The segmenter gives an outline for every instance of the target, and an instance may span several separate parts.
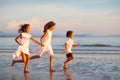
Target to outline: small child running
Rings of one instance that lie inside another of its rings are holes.
[[[75,44],[73,41],[74,36],[74,32],[72,31],[67,31],[66,36],[68,39],[65,43],[65,51],[67,59],[64,63],[64,64],[63,68],[66,69],[68,68],[68,65],[70,61],[74,59],[74,56],[71,50],[73,46],[79,46],[81,44],[77,43]]]

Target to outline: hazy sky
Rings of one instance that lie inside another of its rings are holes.
[[[48,22],[50,21],[54,21],[56,24],[56,29],[54,32],[54,34],[65,34],[67,30],[72,30],[77,34],[86,34],[105,35],[120,35],[120,0],[0,0],[0,31],[4,31],[7,32],[11,31],[14,32],[12,33],[17,32],[18,27],[20,24],[29,23],[31,26],[31,32],[33,33],[37,33],[41,34],[43,30],[43,26]]]

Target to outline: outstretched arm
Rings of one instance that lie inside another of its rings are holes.
[[[44,45],[42,43],[42,39],[47,36],[48,32],[46,31],[42,36],[40,39],[41,44]]]
[[[74,43],[73,46],[79,46],[81,44],[79,43]]]
[[[36,38],[31,37],[30,39],[34,42],[40,45],[43,45],[35,39]]]

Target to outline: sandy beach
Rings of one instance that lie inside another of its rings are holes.
[[[56,72],[49,72],[49,58],[47,56],[40,59],[36,59],[31,61],[29,65],[30,73],[24,74],[23,71],[23,63],[15,64],[14,68],[10,67],[12,60],[11,54],[7,54],[3,53],[1,54],[0,55],[0,80],[119,80],[120,78],[120,62],[119,64],[120,59],[120,55],[116,55],[108,54],[110,55],[96,54],[86,54],[88,55],[80,54],[75,54],[75,58],[69,65],[69,69],[65,70],[62,69],[63,64],[65,60],[65,55],[61,54],[55,54],[55,58],[54,67],[59,70]]]

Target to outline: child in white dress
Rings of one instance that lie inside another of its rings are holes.
[[[42,45],[45,45],[43,46],[38,46],[38,47],[34,49],[33,53],[36,53],[37,55],[32,56],[31,59],[40,58],[41,58],[43,54],[48,54],[50,57],[50,71],[54,72],[57,70],[53,68],[54,52],[53,54],[53,52],[51,44],[52,34],[53,30],[54,32],[55,27],[55,23],[52,21],[48,22],[44,27],[44,32],[43,30],[44,33],[41,38],[40,41]]]
[[[68,65],[70,61],[74,59],[74,56],[71,50],[73,46],[78,46],[79,44],[80,43],[75,44],[73,40],[74,36],[74,32],[72,31],[67,31],[66,36],[67,38],[68,36],[68,39],[65,43],[65,51],[67,59],[64,63],[64,64],[63,68],[66,69],[68,68]]]
[[[20,58],[22,58],[23,61],[25,66],[24,69],[24,73],[28,73],[29,72],[28,69],[28,65],[30,60],[29,49],[29,41],[31,40],[40,45],[41,45],[40,42],[39,42],[36,40],[29,34],[30,30],[30,25],[28,24],[23,24],[25,25],[21,25],[19,30],[17,31],[21,34],[20,35],[16,37],[15,41],[19,44],[18,50],[14,53],[13,52],[13,57],[12,66],[11,64],[12,68],[16,62],[21,62]],[[19,60],[16,60],[17,59]]]

